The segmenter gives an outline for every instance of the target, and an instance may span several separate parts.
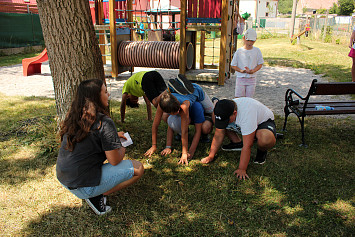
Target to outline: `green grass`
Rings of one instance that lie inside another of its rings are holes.
[[[337,44],[325,43],[318,41],[313,41],[307,38],[303,37],[301,39],[301,44],[292,45],[288,38],[271,38],[256,41],[255,46],[261,49],[266,64],[272,66],[286,66],[290,67],[311,69],[316,74],[322,74],[327,77],[331,78],[331,80],[340,82],[351,81],[351,70],[352,60],[348,57],[349,49],[347,46]]]
[[[181,145],[174,140],[174,153],[165,159],[157,154],[149,161],[142,155],[150,146],[150,136],[151,122],[146,120],[145,106],[135,109],[128,108],[125,125],[118,124],[119,116],[119,103],[113,100],[111,111],[119,129],[130,133],[134,142],[127,150],[126,158],[140,160],[145,166],[145,174],[138,183],[109,197],[113,212],[107,216],[97,217],[88,206],[61,186],[56,179],[55,168],[58,145],[56,141],[55,102],[51,99],[31,97],[9,97],[1,95],[0,102],[1,124],[0,159],[0,214],[2,235],[21,236],[275,236],[351,236],[355,230],[354,185],[355,121],[350,119],[306,118],[306,141],[309,145],[309,149],[301,148],[300,127],[298,122],[293,116],[288,124],[288,131],[283,140],[279,140],[273,150],[269,152],[266,164],[262,166],[249,164],[248,173],[251,179],[246,181],[238,181],[232,173],[238,166],[239,152],[219,152],[216,161],[208,165],[199,164],[199,160],[208,154],[210,144],[200,144],[194,158],[187,167],[177,165]],[[166,125],[162,123],[159,130],[159,151],[163,148],[165,143]],[[282,127],[283,119],[277,115],[276,121],[278,128]],[[255,147],[251,155],[255,155]]]
[[[319,117],[306,118],[306,141],[308,148],[298,147],[301,142],[300,124],[294,116],[290,117],[284,139],[278,140],[276,146],[269,152],[266,164],[262,166],[249,164],[248,173],[251,179],[246,181],[238,181],[232,173],[238,166],[240,152],[219,152],[216,161],[208,165],[199,164],[199,160],[208,154],[210,144],[199,144],[195,157],[187,167],[177,165],[182,145],[175,141],[173,154],[165,158],[157,154],[148,160],[143,155],[151,143],[151,122],[146,120],[146,111],[144,105],[137,109],[127,108],[126,123],[119,124],[119,102],[112,101],[112,114],[118,128],[131,134],[134,144],[128,148],[126,158],[139,160],[145,165],[145,174],[138,183],[109,197],[113,212],[107,216],[97,217],[86,204],[62,187],[56,179],[55,166],[59,143],[56,136],[55,103],[53,99],[34,97],[11,97],[0,95],[0,228],[2,236],[352,236],[355,231],[354,160],[355,123],[354,119],[335,119]],[[350,81],[351,59],[347,57],[348,47],[301,39],[302,45],[292,45],[287,38],[258,39],[255,45],[261,49],[267,65],[272,65],[310,68],[317,73],[324,74],[334,81]],[[166,124],[161,123],[159,131],[159,152],[165,146]],[[276,116],[278,131],[283,127],[283,117]],[[14,64],[20,63],[23,57],[32,57],[28,55],[17,55]],[[12,64],[6,57],[0,57],[1,63],[5,60]],[[256,154],[255,147],[252,151],[252,157]]]
[[[18,64],[22,64],[22,59],[27,58],[33,57],[38,55],[41,53],[39,52],[33,51],[35,52],[24,53],[12,55],[6,55],[8,56],[2,55],[0,55],[0,67],[5,66],[9,66]]]

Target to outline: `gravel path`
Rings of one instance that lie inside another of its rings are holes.
[[[315,75],[311,70],[305,69],[299,69],[283,67],[273,67],[263,66],[257,77],[257,84],[254,98],[260,101],[266,105],[276,114],[283,115],[284,99],[285,92],[288,88],[292,88],[304,96],[308,93],[309,88],[313,79],[320,81],[327,81],[319,75]],[[42,96],[54,98],[52,79],[48,62],[42,64],[42,74],[39,74],[26,77],[22,75],[22,64],[5,67],[0,67],[0,93],[11,96],[15,95],[30,96]],[[221,98],[234,98],[235,78],[233,75],[232,78],[226,81],[224,86],[219,86],[214,83],[202,82],[198,82],[204,89],[211,98],[215,96]],[[107,79],[108,88],[112,99],[121,100],[121,90],[124,83],[130,76],[130,72],[126,72],[119,75],[118,79]],[[178,73],[178,69],[157,69],[162,75],[164,79],[168,79],[176,77]],[[135,68],[135,71],[148,70],[154,70],[151,68]]]

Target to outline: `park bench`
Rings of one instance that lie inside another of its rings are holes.
[[[355,82],[339,82],[321,83],[314,79],[312,83],[308,93],[306,97],[303,97],[293,89],[288,89],[285,94],[285,103],[286,103],[284,108],[285,118],[283,129],[285,131],[286,129],[287,119],[290,114],[293,113],[298,117],[301,126],[302,138],[302,146],[308,146],[305,144],[304,131],[304,121],[306,116],[315,115],[328,115],[351,114],[355,114],[355,101],[330,101],[326,100],[322,101],[315,101],[311,100],[312,97],[318,95],[336,95],[355,94]],[[320,106],[329,106],[333,110],[319,110],[316,108]]]

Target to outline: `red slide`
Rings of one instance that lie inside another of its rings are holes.
[[[47,49],[44,49],[42,53],[40,55],[30,58],[26,58],[22,60],[23,70],[23,74],[24,76],[28,76],[37,73],[41,73],[41,64],[46,61],[48,60]]]

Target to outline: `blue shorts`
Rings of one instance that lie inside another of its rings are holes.
[[[110,190],[119,184],[123,182],[132,178],[134,174],[134,168],[131,160],[122,160],[118,165],[114,166],[108,163],[103,164],[100,184],[98,186],[90,187],[83,187],[75,189],[70,189],[64,185],[63,186],[76,196],[81,199],[86,199],[97,196],[106,192]]]

